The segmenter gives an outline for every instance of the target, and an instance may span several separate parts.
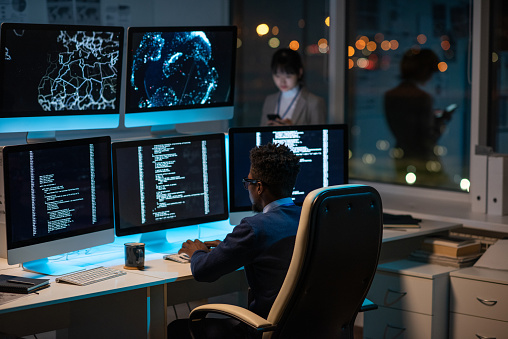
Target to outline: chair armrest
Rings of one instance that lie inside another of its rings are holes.
[[[189,317],[191,321],[196,321],[205,318],[208,313],[212,313],[225,315],[238,320],[243,323],[257,330],[269,330],[274,327],[272,323],[245,308],[233,305],[223,304],[204,304],[206,305],[199,306],[193,309]]]
[[[370,299],[365,298],[359,311],[359,312],[363,312],[367,311],[374,310],[378,309],[378,305],[369,300]]]

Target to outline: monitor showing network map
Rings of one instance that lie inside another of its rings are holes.
[[[206,27],[129,27],[127,35],[127,76],[125,118],[126,127],[163,125],[204,121],[229,119],[233,117],[235,68],[237,37],[236,26],[208,26]]]
[[[120,101],[124,27],[89,26],[9,23],[2,23],[0,31],[0,47],[4,54],[0,61],[0,84],[2,88],[0,95],[0,132],[22,132],[109,128],[113,128],[119,126]]]

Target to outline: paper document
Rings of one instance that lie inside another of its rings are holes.
[[[486,251],[474,265],[474,267],[478,267],[494,269],[501,270],[508,270],[508,260],[505,259],[508,257],[508,240],[499,240],[489,247]]]

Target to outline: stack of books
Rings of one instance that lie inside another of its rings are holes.
[[[458,237],[446,236],[437,236],[433,237],[429,237],[424,240],[420,249],[412,252],[410,256],[411,260],[459,268],[472,266],[479,259],[482,254],[480,242],[474,239],[467,239]]]

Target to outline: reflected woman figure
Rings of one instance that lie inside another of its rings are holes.
[[[429,81],[434,73],[438,71],[439,60],[436,54],[430,49],[415,50],[411,49],[404,54],[400,66],[402,80],[398,86],[385,93],[384,100],[385,116],[389,127],[396,140],[395,164],[400,181],[405,182],[405,177],[408,172],[415,172],[417,182],[424,185],[430,184],[434,185],[447,180],[439,156],[435,154],[435,147],[444,130],[446,123],[450,120],[452,112],[444,110],[434,110],[432,96],[420,87]]]
[[[279,91],[266,97],[263,107],[261,122],[261,126],[294,125],[301,125],[322,124],[326,123],[326,107],[324,99],[311,93],[303,84],[303,78],[304,70],[302,61],[299,53],[288,48],[283,48],[276,51],[272,57],[271,66],[273,80]]]

